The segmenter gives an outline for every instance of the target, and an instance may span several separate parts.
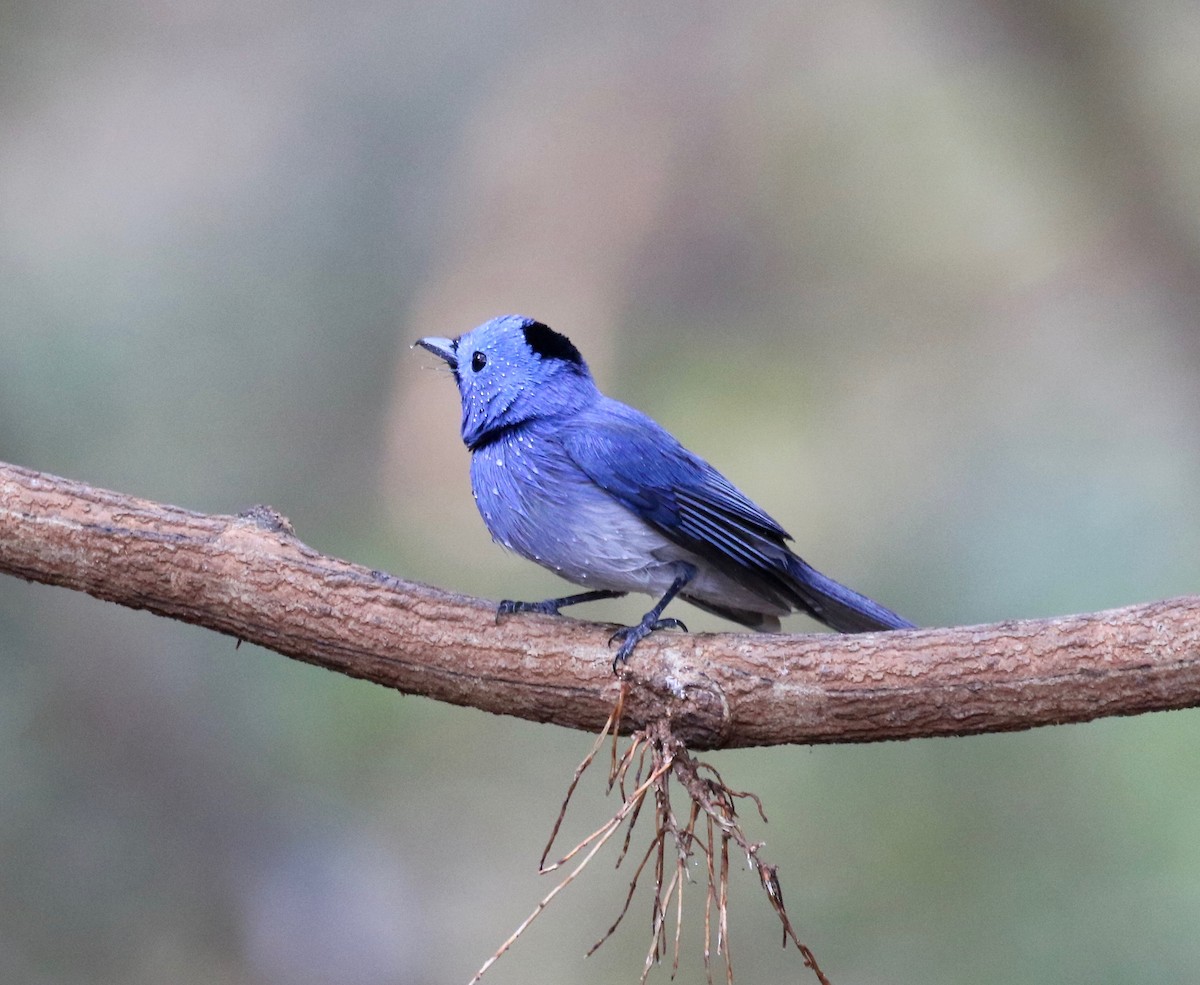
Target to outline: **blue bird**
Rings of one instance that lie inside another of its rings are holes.
[[[621,641],[613,667],[627,660],[638,642],[657,629],[687,627],[661,613],[676,595],[700,608],[756,630],[779,631],[779,616],[800,610],[845,633],[912,628],[912,624],[872,600],[824,576],[790,551],[786,530],[719,473],[646,415],[599,392],[579,351],[566,337],[531,318],[508,314],[489,321],[455,340],[428,336],[415,343],[447,362],[461,392],[461,437],[471,453],[470,475],[475,502],[495,541],[590,591],[540,602],[501,602],[498,614],[527,611],[557,614],[562,606],[639,592],[659,598],[637,625],[619,630],[609,642]]]

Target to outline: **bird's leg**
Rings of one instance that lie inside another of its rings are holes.
[[[680,620],[673,618],[660,618],[665,608],[679,592],[696,575],[696,569],[692,564],[681,563],[676,567],[680,572],[662,597],[637,625],[620,629],[609,640],[610,645],[617,640],[621,640],[621,645],[613,661],[613,670],[616,671],[618,666],[628,660],[637,644],[653,631],[671,628],[681,629],[686,632],[687,628]]]
[[[608,590],[596,590],[563,597],[550,599],[538,602],[527,602],[504,600],[500,602],[497,610],[496,619],[499,623],[500,616],[520,612],[535,612],[545,614],[558,615],[561,607],[599,600],[621,597],[628,593],[622,591]]]

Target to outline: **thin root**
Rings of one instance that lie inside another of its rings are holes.
[[[653,859],[654,892],[652,901],[650,942],[641,979],[644,985],[653,966],[672,954],[671,979],[679,970],[686,884],[692,881],[689,866],[697,852],[703,859],[706,887],[703,918],[703,961],[707,981],[712,985],[714,957],[723,961],[726,985],[733,985],[733,968],[729,945],[729,877],[731,844],[745,854],[781,924],[784,947],[791,940],[821,985],[830,985],[811,952],[799,939],[785,910],[777,869],[759,858],[762,844],[748,840],[735,811],[738,800],[752,800],[764,823],[767,817],[757,794],[730,789],[714,767],[693,758],[664,720],[633,732],[627,750],[619,755],[618,738],[627,682],[605,727],[574,774],[539,863],[539,872],[552,872],[583,856],[477,972],[468,985],[475,985],[496,960],[507,951],[558,894],[576,878],[623,825],[627,827],[615,862],[619,868],[629,852],[633,831],[651,792],[654,809],[654,834],[633,873],[624,903],[612,924],[587,952],[590,956],[615,934],[628,912],[640,881]],[[617,790],[622,805],[608,820],[552,864],[546,864],[577,786],[611,732],[612,746],[607,782],[609,792]],[[673,776],[690,800],[685,823],[681,824],[671,805],[670,788]],[[675,927],[668,938],[672,910]],[[668,863],[668,839],[673,850]]]

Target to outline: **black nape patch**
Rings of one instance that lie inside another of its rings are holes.
[[[523,330],[526,342],[532,351],[542,358],[559,359],[579,366],[583,366],[583,357],[567,337],[551,329],[543,323],[534,321],[525,325]]]

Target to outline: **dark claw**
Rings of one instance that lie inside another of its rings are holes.
[[[610,646],[618,640],[622,641],[612,665],[614,674],[620,665],[628,660],[637,644],[648,635],[655,631],[667,629],[677,629],[687,633],[687,628],[683,622],[675,618],[670,617],[654,620],[645,620],[634,626],[620,628],[611,636],[609,642]]]
[[[499,603],[496,614],[496,623],[499,623],[501,616],[522,612],[533,612],[552,615],[560,615],[558,599],[552,599],[539,602],[526,602],[510,600],[503,600]]]
[[[505,600],[500,603],[496,615],[497,623],[502,615],[520,612],[533,612],[550,615],[561,615],[560,609],[565,606],[624,596],[625,592],[607,589],[598,589],[563,597],[550,599],[538,602],[525,602]]]

